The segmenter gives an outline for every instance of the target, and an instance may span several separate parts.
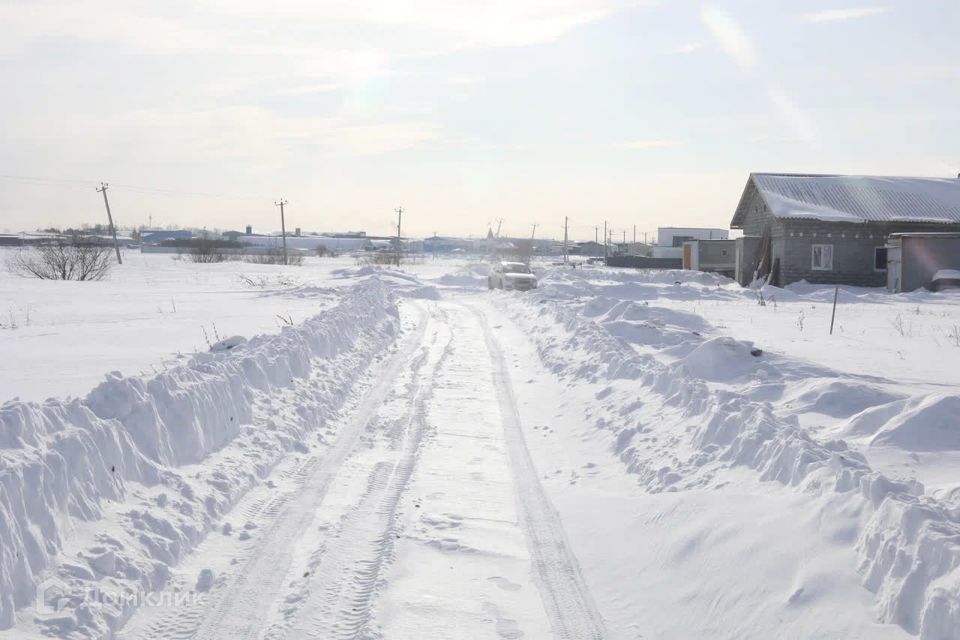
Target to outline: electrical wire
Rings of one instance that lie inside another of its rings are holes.
[[[110,188],[144,195],[219,198],[247,198],[272,199],[272,196],[257,194],[221,194],[205,192],[188,191],[135,185],[120,183],[108,183]],[[0,179],[29,184],[45,184],[53,186],[70,187],[92,187],[97,185],[97,181],[91,181],[72,179],[52,178],[6,174],[0,174]]]

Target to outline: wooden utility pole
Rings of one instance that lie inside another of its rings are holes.
[[[112,235],[118,264],[122,264],[122,260],[117,237],[116,229],[112,217],[107,195],[107,191],[109,187],[108,183],[101,182],[101,187],[96,189],[99,192],[103,194],[109,225]]]
[[[607,248],[608,237],[607,226],[607,221],[604,221],[604,258],[607,258],[608,251]]]
[[[563,259],[565,265],[568,261],[568,218],[569,217],[565,216],[564,232],[564,236],[563,251],[564,256]]]
[[[401,206],[395,210],[398,215],[397,231],[396,244],[396,266],[399,267],[400,265],[401,239],[401,231],[402,219],[403,207]]]
[[[595,232],[595,244],[599,244],[598,237],[599,226],[597,225],[594,226]]]
[[[529,265],[532,258],[534,254],[534,249],[535,235],[538,224],[533,222],[531,232],[529,250],[524,254],[522,250],[517,253],[520,255],[524,262]]]
[[[282,198],[274,204],[280,208],[281,218],[282,239],[283,253],[283,258],[284,266],[288,264],[287,250],[285,228],[285,222],[284,207],[289,202]]]

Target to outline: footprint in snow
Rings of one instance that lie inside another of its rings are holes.
[[[501,589],[509,591],[518,591],[521,589],[521,585],[512,582],[504,577],[498,576],[493,576],[486,579],[491,582]]]

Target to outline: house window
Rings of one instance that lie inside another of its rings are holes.
[[[825,245],[817,244],[812,246],[812,270],[833,270],[833,245]]]
[[[875,247],[875,258],[874,271],[887,271],[887,262],[888,256],[886,247]]]

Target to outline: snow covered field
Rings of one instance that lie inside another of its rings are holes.
[[[168,256],[130,254],[107,282],[54,284],[0,275],[0,353],[0,599],[0,637],[147,638],[960,638],[960,295],[841,289],[834,335],[828,335],[833,289],[805,286],[752,292],[708,274],[536,266],[542,285],[531,293],[487,292],[484,264],[442,259],[395,270],[358,266],[352,259],[310,260],[302,267],[177,262]]]

